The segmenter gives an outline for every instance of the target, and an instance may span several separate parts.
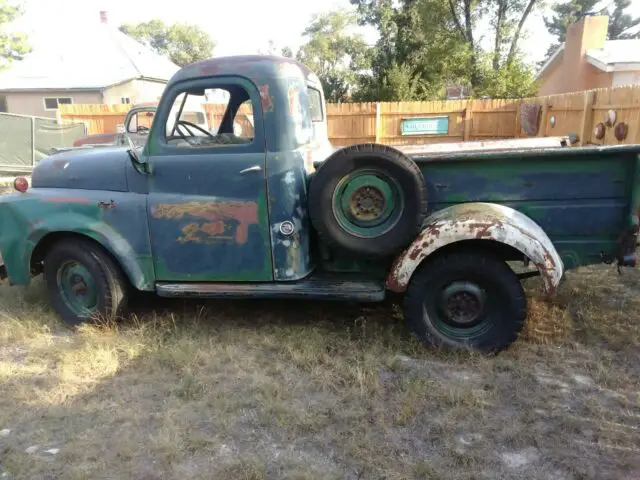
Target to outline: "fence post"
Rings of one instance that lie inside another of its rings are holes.
[[[590,137],[590,132],[592,128],[593,120],[593,106],[595,95],[593,90],[585,91],[584,98],[584,104],[582,113],[581,126],[579,134],[579,138],[578,145],[582,146],[587,144]]]
[[[521,122],[521,109],[522,101],[519,101],[516,105],[516,109],[515,130],[515,138],[519,138],[521,135],[521,129],[522,131]]]
[[[375,128],[375,143],[380,143],[381,133],[381,107],[379,102],[376,102],[376,107]]]
[[[545,102],[542,106],[542,110],[540,123],[540,127],[538,130],[538,137],[544,137],[546,136],[547,122],[548,112],[550,108],[550,106],[545,100]]]
[[[473,100],[469,100],[464,110],[463,139],[466,142],[470,140],[472,127],[473,107],[472,109]]]

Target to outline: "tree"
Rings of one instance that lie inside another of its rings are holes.
[[[636,39],[640,38],[640,28],[637,27],[640,25],[640,17],[635,18],[625,12],[630,5],[631,7],[631,0],[613,0],[613,10],[608,11],[610,15],[608,27],[608,39]]]
[[[5,68],[9,66],[12,61],[18,60],[22,60],[26,54],[30,53],[32,50],[25,34],[21,33],[9,33],[4,31],[0,31],[0,51],[1,65]],[[0,26],[9,24],[23,14],[23,10],[22,5],[13,4],[9,4],[7,0],[0,0]]]
[[[215,44],[205,31],[194,25],[183,23],[178,23],[171,25],[167,25],[161,20],[152,18],[152,20],[135,24],[123,24],[119,30],[146,45],[156,52],[167,57],[180,67],[212,57]]]
[[[463,41],[453,33],[453,25],[446,0],[403,0],[397,5],[391,0],[350,0],[357,8],[360,24],[373,26],[378,31],[379,39],[370,53],[371,61],[371,74],[361,77],[361,88],[355,97],[360,101],[424,100],[441,97],[447,84],[460,81],[467,82],[469,52]]]
[[[596,9],[602,0],[571,0],[566,3],[559,3],[553,6],[551,16],[544,18],[545,25],[549,33],[556,38],[547,51],[545,59],[541,63],[545,62],[559,47],[565,40],[567,30],[569,25],[588,15],[609,15],[608,32],[608,39],[640,38],[640,33],[634,30],[640,23],[640,18],[634,18],[630,15],[625,13],[626,9],[631,5],[631,0],[614,0],[609,4],[600,9]]]
[[[410,95],[403,100],[416,100],[442,97],[446,86],[456,84],[470,87],[475,95],[484,92],[498,92],[504,96],[514,96],[523,91],[530,93],[533,83],[531,69],[525,66],[519,49],[519,43],[525,23],[538,4],[538,0],[399,0],[350,0],[357,7],[361,23],[374,26],[380,35],[375,51],[372,70],[374,77],[364,84],[364,94],[368,89],[371,94],[389,94],[388,85],[403,85],[395,94]],[[480,46],[481,31],[479,26],[484,23],[490,26],[493,48],[487,53]],[[522,81],[525,88],[516,88],[518,81]]]
[[[288,47],[283,47],[281,50],[281,55],[285,57],[292,58],[294,58],[294,54],[292,49],[291,48],[287,46]]]
[[[356,87],[359,73],[369,67],[368,55],[369,47],[360,35],[348,33],[350,29],[356,26],[356,18],[354,14],[342,9],[315,15],[303,33],[307,41],[301,46],[296,55],[297,59],[306,65],[317,74],[323,86],[328,102],[340,102],[348,99],[352,90]]]

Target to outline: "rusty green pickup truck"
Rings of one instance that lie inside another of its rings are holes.
[[[43,274],[53,308],[70,326],[102,318],[120,318],[126,313],[128,297],[137,291],[149,291],[165,297],[231,298],[290,298],[377,302],[394,295],[402,298],[406,324],[426,345],[453,349],[466,348],[495,353],[515,342],[527,316],[527,301],[521,280],[538,275],[549,295],[555,294],[567,269],[601,262],[635,267],[640,197],[640,146],[580,147],[553,145],[546,147],[502,147],[445,149],[361,144],[335,149],[328,142],[325,99],[319,80],[307,67],[291,59],[266,56],[242,56],[210,59],[184,67],[168,82],[144,145],[68,151],[51,155],[34,167],[31,184],[17,178],[14,192],[0,197],[0,273],[13,285],[28,285],[34,275]],[[215,134],[183,118],[181,114],[187,97],[206,97],[216,92],[227,104]],[[251,111],[251,123],[240,118]]]

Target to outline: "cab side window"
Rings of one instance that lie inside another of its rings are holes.
[[[248,93],[242,86],[236,85],[187,91],[176,96],[166,125],[166,140],[169,145],[187,149],[213,148],[223,146],[228,147],[251,144],[254,138],[252,102]]]

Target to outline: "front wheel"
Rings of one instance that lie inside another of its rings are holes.
[[[83,323],[114,318],[125,312],[127,301],[127,283],[120,269],[106,253],[97,245],[81,239],[64,239],[53,245],[44,259],[44,273],[45,281],[52,305],[64,322],[70,326],[76,326]]]
[[[426,345],[450,349],[470,349],[488,353],[499,351],[507,347],[515,341],[525,322],[527,310],[527,301],[521,282],[508,265],[499,258],[484,252],[455,252],[439,256],[420,266],[411,279],[404,301],[404,316],[410,328]]]

